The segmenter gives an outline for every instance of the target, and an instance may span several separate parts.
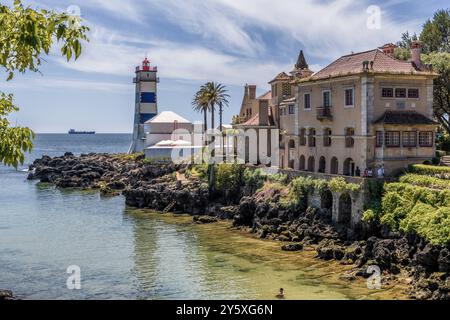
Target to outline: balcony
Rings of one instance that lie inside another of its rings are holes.
[[[331,105],[326,107],[321,107],[317,108],[317,119],[320,121],[329,120],[333,120],[333,114]]]

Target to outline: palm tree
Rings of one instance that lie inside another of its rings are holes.
[[[222,110],[223,113],[223,107],[228,106],[229,102],[228,100],[230,96],[227,93],[226,87],[219,83],[209,82],[202,86],[201,91],[207,96],[211,113],[211,125],[214,130],[215,124],[215,114],[216,106],[219,106]]]
[[[208,98],[201,89],[196,94],[192,103],[193,108],[195,111],[203,113],[204,117],[204,131],[206,135],[206,133],[208,129],[208,122],[207,117],[209,109],[209,103]]]
[[[212,129],[215,129],[215,114],[216,106],[220,107],[219,108],[220,122],[220,129],[223,135],[222,125],[223,117],[223,108],[229,104],[228,100],[230,96],[227,93],[226,87],[219,83],[209,82],[202,86],[201,90],[207,98],[209,104],[209,108],[211,112],[211,125]],[[213,143],[215,141],[215,137],[213,135],[212,139]],[[216,151],[213,150],[213,157]],[[224,144],[223,144],[222,148],[225,149]]]

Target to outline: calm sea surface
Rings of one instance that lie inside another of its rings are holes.
[[[280,287],[285,288],[289,299],[358,299],[403,298],[400,288],[387,288],[382,291],[368,291],[364,282],[350,283],[340,280],[339,275],[347,268],[337,264],[313,260],[314,252],[286,253],[281,251],[279,243],[257,240],[231,229],[224,223],[212,225],[194,225],[190,217],[176,217],[157,214],[149,211],[126,208],[123,197],[108,199],[101,198],[97,192],[65,191],[26,180],[27,172],[0,166],[0,288],[13,290],[21,299],[272,299]],[[69,151],[76,154],[94,152],[122,153],[128,151],[131,135],[104,135],[80,136],[58,135],[38,135],[33,153],[27,158],[28,163],[43,155],[57,156]],[[67,290],[67,268],[74,265],[81,268],[81,290]]]

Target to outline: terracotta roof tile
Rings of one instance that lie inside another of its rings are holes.
[[[267,92],[256,99],[261,100],[271,100],[272,98],[272,91],[269,91]]]
[[[381,117],[373,122],[376,124],[387,124],[396,125],[396,124],[400,125],[404,124],[405,125],[417,124],[430,125],[438,124],[438,123],[419,113],[415,111],[386,111]]]
[[[273,80],[268,83],[270,83],[281,80],[292,80],[292,77],[290,76],[286,73],[284,72],[282,72],[276,76]]]
[[[370,72],[386,73],[406,73],[410,74],[425,71],[430,72],[427,70],[420,70],[416,68],[414,64],[409,61],[404,61],[396,59],[386,54],[379,49],[375,49],[369,51],[343,56],[315,74],[309,79],[313,80],[322,79],[330,77],[341,76],[351,74],[355,74],[363,72],[363,61],[373,61],[373,68],[369,70]]]
[[[246,122],[242,124],[238,125],[241,126],[260,126],[260,120],[259,113],[258,113]],[[271,114],[269,114],[268,119],[268,123],[263,125],[271,126],[274,126],[275,124],[273,117]]]

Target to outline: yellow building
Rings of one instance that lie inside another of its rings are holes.
[[[421,46],[418,41],[412,44],[412,60],[403,61],[393,58],[394,45],[390,44],[369,51],[343,56],[315,74],[299,78],[294,78],[295,90],[295,98],[280,103],[279,108],[280,119],[279,126],[282,130],[280,157],[282,167],[296,170],[344,175],[363,175],[368,173],[392,175],[411,164],[429,162],[435,155],[435,132],[438,125],[433,119],[433,81],[436,76],[429,67],[421,62]]]
[[[279,129],[289,131],[291,128],[290,124],[283,123],[283,128],[280,128],[280,120],[285,118],[285,115],[293,110],[295,105],[295,83],[292,81],[311,76],[313,72],[309,70],[302,50],[293,69],[289,74],[282,72],[269,82],[271,86],[271,90],[258,97],[256,95],[257,85],[246,85],[242,104],[239,116],[234,117],[233,127],[244,132],[256,132],[256,138],[249,134],[246,138],[245,142],[245,146],[240,146],[245,149],[245,163],[272,165],[279,166],[279,161],[284,159],[277,154],[277,161],[276,165],[273,160],[269,163],[260,160],[263,157],[270,157],[274,156],[271,151],[279,149],[279,145],[282,140],[279,134]],[[262,139],[266,139],[267,134],[267,153],[262,146]],[[276,129],[277,135],[276,139],[271,138],[272,134]],[[264,130],[264,134],[260,133]]]

